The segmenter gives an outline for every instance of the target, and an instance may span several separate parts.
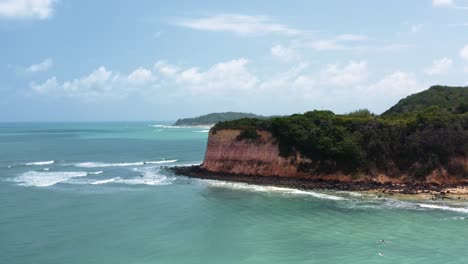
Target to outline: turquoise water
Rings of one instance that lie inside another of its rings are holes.
[[[174,175],[166,170],[164,166],[169,166],[200,163],[203,158],[207,137],[207,128],[177,128],[154,122],[148,123],[0,124],[0,263],[267,263],[468,263],[468,204],[461,202],[404,201],[346,192],[303,191],[290,189],[191,179]],[[376,243],[383,238],[387,243]]]

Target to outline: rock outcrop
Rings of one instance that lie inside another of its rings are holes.
[[[385,175],[385,173],[378,173],[372,176],[368,175],[348,175],[338,171],[326,174],[311,174],[304,172],[300,169],[301,164],[309,164],[313,162],[309,159],[303,157],[298,153],[289,157],[284,157],[280,155],[278,143],[271,133],[266,131],[257,130],[258,139],[241,139],[240,136],[243,130],[237,129],[221,129],[217,130],[211,129],[209,136],[205,159],[200,169],[215,173],[260,176],[275,176],[302,179],[324,180],[344,182],[366,181],[380,183],[395,183],[399,184],[408,182],[406,174],[402,174],[398,177]],[[441,184],[450,184],[467,183],[466,181],[454,176],[447,172],[446,168],[442,168],[429,173],[426,178],[426,183]],[[468,165],[468,161],[465,156],[455,159],[450,163],[467,171]]]

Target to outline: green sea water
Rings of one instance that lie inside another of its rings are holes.
[[[199,164],[203,159],[208,132],[206,128],[180,128],[157,122],[123,123],[0,123],[0,263],[11,264],[22,263],[136,263],[393,263],[468,263],[468,203],[458,201],[407,201],[348,192],[326,191],[307,191],[224,182],[192,179],[174,175],[165,168],[169,166]],[[386,243],[376,243],[383,239]]]

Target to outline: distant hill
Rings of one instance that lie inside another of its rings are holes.
[[[465,113],[468,109],[468,87],[431,86],[429,89],[419,93],[411,95],[399,101],[398,103],[382,114],[383,117],[388,116],[403,115],[423,110],[431,106],[438,106],[439,108],[447,110],[453,113]]]
[[[227,112],[222,113],[211,113],[206,115],[198,116],[200,117],[188,118],[178,119],[174,125],[178,126],[201,125],[208,125],[215,124],[219,122],[228,121],[244,118],[265,118],[262,116],[253,114],[253,113],[228,112]]]

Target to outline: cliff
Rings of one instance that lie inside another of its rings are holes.
[[[222,129],[218,130],[211,130],[208,141],[205,159],[201,167],[204,171],[213,173],[239,175],[256,177],[260,176],[265,177],[282,177],[298,179],[330,181],[350,183],[355,182],[373,182],[381,184],[389,183],[400,184],[414,181],[408,174],[403,172],[397,175],[390,175],[382,171],[374,172],[371,174],[355,173],[346,173],[338,169],[324,172],[308,171],[303,168],[314,166],[318,163],[305,157],[295,150],[293,154],[286,156],[281,155],[278,140],[268,131],[257,130],[258,137],[256,139],[242,138],[243,129]],[[467,180],[459,175],[448,172],[447,168],[439,167],[427,173],[421,182],[433,184],[464,184],[468,182]],[[468,169],[468,159],[464,156],[459,156],[450,160],[450,166],[457,167],[462,167],[466,172]],[[418,166],[415,162],[411,167]]]
[[[362,110],[343,115],[337,115],[330,111],[312,111],[301,114],[263,119],[246,118],[219,123],[210,130],[205,160],[201,169],[207,172],[266,177],[285,177],[295,179],[324,180],[344,182],[413,183],[455,184],[468,182],[468,115],[465,98],[468,93],[468,87],[449,87],[435,86],[425,91],[405,98],[381,116]]]

